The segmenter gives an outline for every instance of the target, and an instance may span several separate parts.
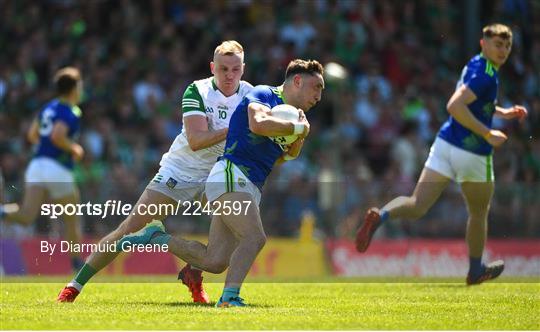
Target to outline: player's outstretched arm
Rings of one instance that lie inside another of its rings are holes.
[[[280,119],[271,115],[271,109],[264,105],[253,102],[248,105],[249,130],[258,135],[271,137],[276,136],[299,135],[307,135],[309,128],[305,123],[299,121],[295,123],[290,121]]]
[[[507,137],[503,132],[496,130],[490,129],[477,119],[473,115],[469,110],[468,105],[475,101],[477,98],[473,91],[465,85],[461,85],[454,93],[447,104],[447,111],[462,125],[476,134],[482,137],[490,144],[495,147],[502,145],[506,141]]]
[[[500,117],[507,120],[517,118],[520,120],[524,119],[528,115],[528,111],[527,110],[524,106],[520,105],[515,105],[509,108],[505,108],[498,106],[496,106],[496,110],[495,114]]]
[[[216,131],[210,131],[208,127],[208,122],[206,117],[201,115],[192,115],[190,116],[185,116],[183,120],[184,125],[189,146],[190,146],[191,150],[196,151],[212,146],[224,140],[227,136],[228,128],[224,128]]]

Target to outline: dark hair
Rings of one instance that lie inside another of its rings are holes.
[[[286,81],[290,77],[294,76],[296,74],[302,74],[304,73],[312,75],[317,73],[323,75],[324,70],[322,65],[318,61],[314,60],[309,60],[295,59],[290,62],[287,67],[285,76]]]
[[[67,95],[76,88],[77,84],[81,79],[80,71],[76,68],[72,67],[64,67],[56,72],[54,79],[54,83],[56,87],[57,94],[62,96]]]

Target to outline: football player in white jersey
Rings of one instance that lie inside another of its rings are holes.
[[[178,201],[189,201],[198,200],[202,198],[207,177],[218,157],[222,155],[227,134],[230,117],[245,95],[252,89],[252,85],[241,80],[244,70],[244,56],[243,47],[236,41],[231,40],[222,42],[215,50],[213,60],[210,64],[212,77],[194,82],[188,86],[183,96],[182,104],[183,130],[175,139],[168,152],[163,155],[158,173],[150,182],[134,207],[131,214],[112,232],[103,238],[100,243],[113,243],[129,233],[136,232],[154,219],[163,220],[168,215],[154,215],[144,214],[145,208],[151,205],[168,204],[176,205]],[[90,255],[85,264],[74,278],[60,293],[57,300],[61,302],[73,302],[90,278],[114,260],[119,252],[95,252]],[[214,252],[220,252],[225,263],[221,262],[219,256],[214,258],[213,265],[226,265],[230,255],[234,249],[234,237],[225,226],[212,222],[209,237],[215,237],[209,242],[221,248],[212,248]],[[203,289],[201,271],[188,265],[180,271],[179,278],[190,288],[194,302],[209,303],[208,296]],[[189,241],[194,246],[204,246],[201,242]],[[209,271],[215,270],[211,266],[199,268]]]

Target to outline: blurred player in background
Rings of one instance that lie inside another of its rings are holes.
[[[33,121],[27,135],[28,140],[35,146],[35,153],[25,173],[25,190],[22,206],[15,203],[3,205],[1,213],[6,221],[29,225],[34,222],[40,210],[42,204],[48,196],[55,204],[76,204],[80,202],[80,194],[74,180],[73,171],[74,162],[80,161],[84,155],[84,148],[73,140],[78,134],[80,126],[81,111],[78,106],[82,95],[82,78],[78,69],[71,67],[66,67],[58,70],[54,77],[57,97],[47,104]],[[75,215],[64,214],[62,218],[65,229],[65,236],[68,241],[79,242],[81,238],[79,216]],[[72,253],[72,265],[75,270],[81,267],[83,262],[78,253]]]
[[[209,173],[217,158],[222,155],[230,119],[237,106],[252,88],[251,84],[241,80],[244,70],[244,49],[238,42],[231,40],[222,42],[216,49],[210,67],[213,76],[205,79],[196,81],[189,85],[183,95],[182,104],[183,129],[172,144],[169,151],[163,155],[158,172],[145,189],[129,216],[112,232],[102,239],[100,243],[113,243],[129,233],[136,232],[154,219],[163,220],[168,215],[152,215],[139,213],[139,206],[148,206],[152,204],[175,204],[179,201],[187,201],[200,200],[204,191],[204,186]],[[58,297],[58,302],[73,302],[89,279],[115,259],[119,252],[97,252],[91,254],[82,268],[75,277],[61,292]],[[210,300],[203,288],[201,271],[188,265],[180,271],[179,278],[190,288],[194,302],[206,303]],[[213,233],[218,239],[222,235],[219,230]]]
[[[491,128],[493,115],[499,116],[505,119],[524,118],[528,113],[524,107],[517,105],[507,109],[496,106],[498,85],[498,70],[506,61],[510,53],[512,44],[512,33],[509,27],[501,24],[492,24],[483,28],[483,36],[480,41],[481,53],[470,60],[463,70],[455,91],[448,102],[447,107],[450,117],[442,126],[431,148],[430,153],[413,194],[409,197],[397,197],[380,209],[370,208],[367,212],[364,223],[357,233],[356,246],[358,251],[365,252],[376,229],[390,218],[405,218],[413,220],[421,218],[437,200],[452,179],[460,184],[469,215],[466,236],[469,252],[470,265],[466,281],[467,285],[478,284],[501,275],[505,264],[500,260],[487,265],[482,264],[482,257],[487,235],[487,218],[494,187],[494,177],[492,157],[493,148],[502,145],[508,138],[503,132]]]
[[[282,86],[274,87],[263,85],[257,86],[247,95],[232,116],[227,137],[224,156],[213,166],[207,181],[205,192],[209,202],[222,206],[240,203],[244,208],[240,214],[224,213],[213,216],[211,229],[215,227],[224,228],[224,232],[229,234],[229,244],[213,242],[217,240],[210,235],[208,247],[168,235],[159,221],[154,221],[139,232],[124,237],[120,242],[129,242],[133,244],[167,244],[170,252],[191,264],[207,270],[207,266],[215,265],[218,258],[220,263],[215,270],[210,272],[221,273],[229,266],[224,289],[216,307],[245,306],[244,301],[239,296],[240,288],[256,257],[265,244],[266,237],[260,216],[259,207],[262,187],[274,165],[298,157],[310,127],[302,109],[307,111],[320,101],[324,87],[323,68],[317,61],[306,61],[297,59],[290,62],[286,70],[285,81]],[[271,108],[281,104],[289,104],[300,109],[300,119],[295,121],[282,120],[271,115]],[[285,149],[267,137],[297,135],[297,140]],[[220,246],[228,248],[226,252],[219,251]],[[223,261],[223,257],[228,257],[228,261]]]

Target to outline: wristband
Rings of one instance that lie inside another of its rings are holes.
[[[305,128],[305,125],[302,123],[294,123],[294,128],[293,135],[299,135],[303,133]]]
[[[487,141],[490,136],[492,136],[491,130],[487,132],[487,133],[482,137]]]

